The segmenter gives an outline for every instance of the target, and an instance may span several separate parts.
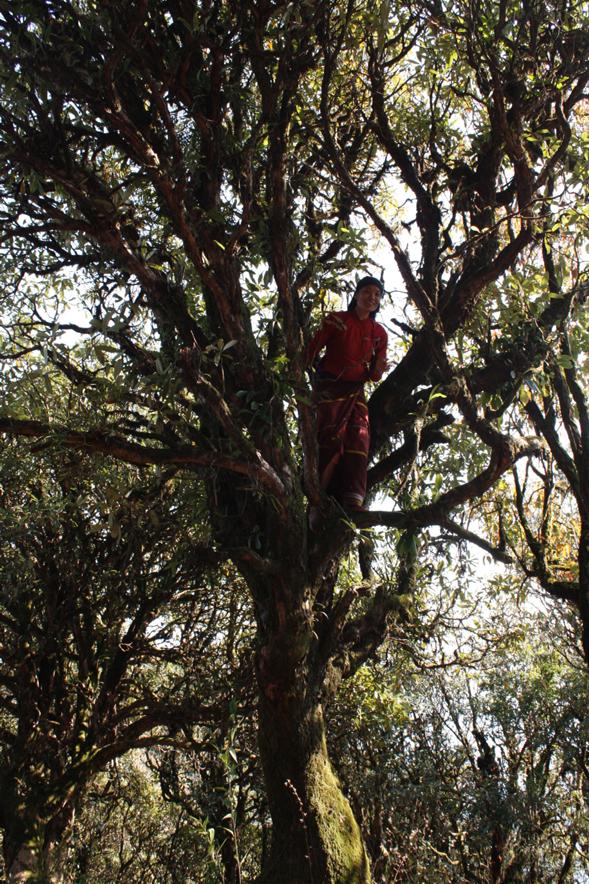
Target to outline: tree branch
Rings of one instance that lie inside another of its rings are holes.
[[[139,466],[168,464],[178,466],[221,469],[247,476],[255,483],[282,501],[286,498],[283,484],[270,465],[265,462],[261,456],[257,454],[258,463],[249,463],[213,453],[204,453],[192,448],[167,449],[163,448],[152,448],[130,443],[123,438],[101,431],[75,431],[63,426],[44,424],[38,421],[0,418],[0,432],[17,437],[41,438],[83,451],[101,453],[122,461]]]

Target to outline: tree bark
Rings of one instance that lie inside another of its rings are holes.
[[[326,743],[322,704],[305,696],[303,673],[295,691],[277,695],[262,694],[260,705],[259,742],[273,826],[271,850],[258,884],[370,884],[369,864],[360,829],[329,760]]]

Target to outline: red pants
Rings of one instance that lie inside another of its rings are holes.
[[[319,451],[319,468],[322,487],[347,507],[362,507],[366,493],[367,465],[370,439],[368,411],[361,384],[342,381],[321,379],[316,383],[317,420]]]

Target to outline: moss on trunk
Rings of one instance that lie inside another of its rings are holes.
[[[260,880],[264,884],[367,884],[370,880],[369,865],[360,829],[329,760],[326,743],[323,711],[320,703],[307,701],[302,690],[271,698],[262,697],[260,712],[260,747],[273,825],[272,844],[269,858]]]

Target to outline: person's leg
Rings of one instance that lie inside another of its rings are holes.
[[[339,466],[343,448],[341,436],[337,434],[338,427],[337,420],[337,410],[332,402],[319,401],[316,414],[317,422],[318,448],[318,469],[321,488],[329,495],[337,496]],[[319,531],[322,524],[321,514],[318,507],[311,507],[309,511],[309,525],[312,531]]]
[[[343,451],[339,465],[337,497],[345,507],[352,509],[361,509],[366,495],[367,485],[367,470],[370,439],[368,411],[365,403],[361,400],[356,403],[350,419],[343,442]]]
[[[334,493],[335,481],[335,475],[343,450],[343,438],[342,425],[345,429],[346,410],[349,410],[348,401],[349,397],[335,393],[328,386],[327,390],[322,390],[318,398],[316,415],[319,455],[319,474],[321,487],[329,493]]]

